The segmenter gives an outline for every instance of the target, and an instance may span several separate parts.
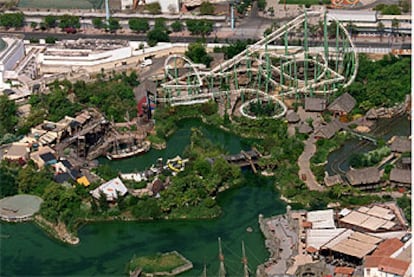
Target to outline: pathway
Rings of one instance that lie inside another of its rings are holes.
[[[271,254],[271,256],[267,262],[263,264],[264,276],[285,276],[285,273],[292,263],[292,258],[294,254],[294,247],[297,243],[298,237],[294,230],[291,229],[285,216],[277,216],[259,221],[261,229],[266,239],[265,243]]]
[[[323,187],[317,182],[315,177],[313,173],[310,168],[310,161],[311,157],[315,154],[316,150],[316,148],[315,144],[316,140],[314,136],[312,135],[305,141],[305,145],[303,153],[300,156],[298,160],[299,170],[299,178],[301,178],[305,183],[309,189],[310,190],[322,191]],[[306,178],[302,178],[303,175]]]

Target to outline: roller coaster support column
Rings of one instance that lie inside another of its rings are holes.
[[[283,85],[284,85],[284,67],[283,65],[284,61],[282,57],[280,59],[281,76],[280,74],[280,84]],[[286,26],[285,28],[284,40],[285,48],[285,56],[287,56],[288,50],[287,37]]]
[[[326,62],[330,61],[329,60],[329,54],[328,37],[327,23],[327,19],[326,10],[324,13],[324,54]],[[324,97],[326,93],[326,85],[324,85]],[[328,72],[330,71],[327,71],[326,75],[330,74]],[[328,77],[327,75],[326,77]]]
[[[270,59],[268,51],[268,44],[266,39],[265,46],[266,64],[266,78],[265,89],[265,93],[268,94],[269,90],[269,80],[271,76],[271,72]]]
[[[336,24],[336,51],[337,53],[335,67],[335,71],[338,72],[338,68],[339,56],[339,39],[338,41],[339,37],[339,24]]]
[[[232,1],[230,5],[231,7],[231,29],[234,30],[235,26],[234,10],[234,2]]]
[[[307,87],[308,83],[308,75],[307,77],[308,71],[308,50],[309,52],[308,45],[308,33],[307,22],[307,18],[306,7],[305,9],[304,28],[304,68],[304,79],[305,87]],[[312,93],[311,91],[311,95],[312,97]]]
[[[329,53],[328,38],[327,21],[326,11],[325,10],[324,17],[324,53],[326,61],[330,60],[329,59]]]
[[[109,0],[105,0],[105,5],[106,19],[106,23],[109,24],[110,13],[109,8]]]

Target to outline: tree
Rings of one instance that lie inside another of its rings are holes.
[[[215,8],[213,4],[209,2],[205,1],[203,1],[200,6],[200,15],[213,15],[215,10]]]
[[[0,179],[2,183],[0,187],[0,198],[1,198],[14,195],[18,193],[18,185],[17,185],[15,173],[12,172],[7,166],[5,162],[0,163]]]
[[[150,218],[156,219],[160,217],[161,217],[162,213],[160,206],[158,204],[157,200],[153,198],[146,198],[148,199],[143,199],[138,201],[137,205],[133,207],[132,212],[133,215],[137,218],[147,219]]]
[[[166,42],[170,41],[169,38],[169,36],[166,31],[163,30],[159,28],[155,28],[147,33],[147,41],[149,46],[154,46],[159,42]]]
[[[24,17],[23,13],[9,13],[5,14],[1,14],[0,17],[0,26],[7,27],[5,28],[15,27],[13,28],[23,27],[24,25]]]
[[[264,11],[266,7],[267,3],[266,0],[258,0],[257,5],[257,6],[260,11]]]
[[[14,129],[18,121],[18,118],[16,114],[17,110],[17,109],[16,105],[14,101],[7,99],[9,98],[5,95],[1,95],[0,98],[0,138],[6,134],[7,133],[12,133],[15,131]]]
[[[149,26],[148,20],[141,18],[131,18],[133,19],[129,19],[128,23],[131,30],[137,32],[144,32],[148,31],[150,27]]]
[[[108,27],[111,32],[113,32],[121,28],[120,23],[119,25],[119,20],[112,17],[110,17],[108,21]]]
[[[75,192],[72,188],[66,188],[53,182],[48,184],[42,197],[44,201],[41,206],[41,214],[48,220],[55,223],[63,222],[69,226],[74,222],[79,215],[81,203],[81,199]]]
[[[99,196],[98,201],[100,209],[105,212],[109,209],[109,206],[106,195],[103,191],[99,191]]]
[[[33,163],[29,162],[27,166],[19,170],[19,171],[16,177],[16,182],[18,183],[18,187],[20,192],[25,193],[35,194],[41,196],[43,193],[45,188],[52,180],[52,176],[50,172],[45,168],[38,171]]]
[[[105,23],[103,22],[101,18],[94,18],[92,19],[92,23],[94,27],[94,28],[101,29],[105,27]]]
[[[48,44],[55,44],[57,40],[57,39],[58,38],[49,36],[45,38],[45,42]]]
[[[57,20],[56,16],[50,15],[49,15],[44,18],[45,27],[48,28],[55,28],[57,25]]]
[[[213,30],[213,23],[209,21],[205,20],[186,20],[186,24],[187,28],[191,33],[193,35],[202,35],[203,37],[206,35],[210,34]]]
[[[348,23],[346,27],[351,36],[356,36],[358,34],[358,30],[356,26],[355,24],[354,26],[354,24],[350,22],[351,23]]]
[[[182,25],[181,21],[178,20],[176,21],[171,24],[171,28],[173,32],[179,32],[183,30],[183,23]]]
[[[158,29],[163,31],[168,32],[168,28],[166,24],[166,20],[162,18],[158,18],[156,19],[155,20],[154,25],[154,29]]]
[[[66,14],[60,17],[59,27],[62,29],[70,27],[73,28],[80,28],[80,21],[79,16],[75,16]]]
[[[197,43],[192,43],[188,46],[188,50],[185,53],[186,56],[196,63],[200,63],[205,64],[208,68],[213,58],[207,54],[205,46],[203,44],[196,42]]]
[[[378,31],[380,35],[380,39],[382,42],[383,35],[385,28],[384,24],[380,21],[379,21],[377,25],[377,31]]]
[[[38,26],[37,22],[31,22],[30,26],[31,26],[32,29],[34,29]]]
[[[108,165],[104,164],[97,167],[96,170],[97,175],[99,176],[105,180],[110,180],[117,177],[118,175],[118,173],[115,169]]]
[[[395,33],[398,33],[399,29],[399,23],[398,19],[394,18],[393,17],[391,24],[392,32],[395,37]]]

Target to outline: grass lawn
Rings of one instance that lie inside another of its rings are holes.
[[[167,272],[171,271],[176,268],[185,264],[186,262],[180,257],[174,253],[169,253],[165,254],[158,254],[149,256],[145,256],[132,259],[130,263],[130,269],[133,270],[137,268],[142,268],[143,272],[147,273],[162,272]]]
[[[103,4],[103,0],[73,0],[69,1],[63,0],[20,0],[18,6],[25,8],[43,8],[48,9],[46,8],[67,9],[71,8],[74,9],[93,9],[93,8],[97,9],[101,8],[102,4]]]

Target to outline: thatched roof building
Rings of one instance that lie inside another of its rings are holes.
[[[322,98],[306,97],[305,100],[305,111],[314,112],[321,112],[325,110],[326,108],[327,103],[326,99]]]
[[[411,170],[409,169],[407,169],[393,168],[390,173],[390,181],[395,184],[405,186],[411,186]]]
[[[334,113],[345,114],[349,113],[354,107],[356,103],[356,100],[348,93],[344,93],[333,101],[328,107],[328,110]]]
[[[367,188],[371,187],[379,183],[381,177],[379,169],[375,167],[366,167],[368,168],[357,169],[353,169],[349,170],[346,174],[346,177],[351,185],[354,186],[368,186]]]

